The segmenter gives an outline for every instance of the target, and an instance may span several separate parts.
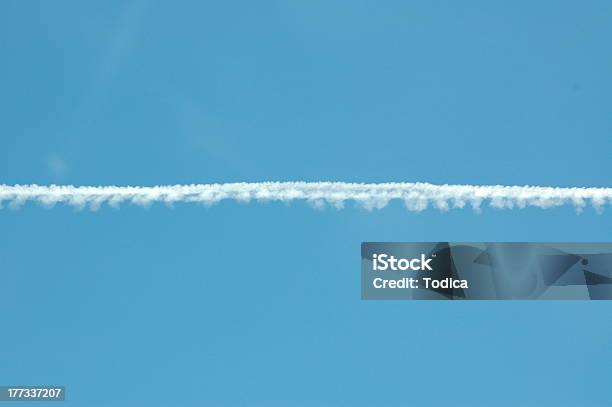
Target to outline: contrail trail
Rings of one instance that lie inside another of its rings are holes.
[[[579,211],[589,204],[599,212],[612,202],[612,188],[572,188],[529,186],[518,186],[438,185],[426,183],[356,183],[334,182],[256,182],[252,183],[235,183],[153,186],[116,186],[0,185],[0,208],[5,201],[11,207],[18,207],[31,200],[49,207],[59,203],[81,208],[98,209],[103,203],[117,208],[122,202],[145,206],[157,202],[171,204],[183,202],[211,205],[227,199],[243,202],[258,201],[277,201],[288,202],[298,200],[306,201],[316,207],[329,205],[341,209],[346,202],[353,202],[367,209],[381,209],[394,200],[402,201],[410,211],[421,211],[431,206],[443,211],[469,206],[478,211],[483,205],[505,209],[532,207],[549,208],[564,205],[572,205]]]

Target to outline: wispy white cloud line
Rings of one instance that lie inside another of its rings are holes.
[[[548,208],[571,204],[579,211],[590,204],[599,212],[612,203],[612,188],[594,188],[580,187],[570,188],[531,186],[519,186],[437,185],[426,183],[356,183],[334,182],[258,182],[254,183],[236,183],[158,186],[118,186],[0,185],[0,208],[3,202],[14,208],[30,201],[50,206],[60,203],[80,208],[98,209],[103,203],[117,208],[122,202],[145,206],[157,202],[171,204],[183,202],[211,205],[227,199],[243,202],[258,201],[277,201],[288,202],[298,200],[306,201],[316,207],[330,205],[337,208],[343,208],[346,202],[353,202],[367,209],[383,209],[390,201],[399,200],[411,211],[422,211],[431,206],[442,211],[469,206],[478,211],[484,205],[504,209],[532,207]]]

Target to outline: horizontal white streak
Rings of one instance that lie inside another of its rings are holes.
[[[181,202],[192,202],[210,205],[223,200],[250,201],[283,201],[305,200],[317,207],[328,205],[340,208],[349,200],[368,209],[383,208],[392,200],[401,200],[410,211],[422,211],[430,205],[443,211],[468,205],[477,211],[484,204],[497,208],[524,208],[529,206],[547,208],[569,204],[580,210],[590,203],[598,212],[612,202],[612,188],[567,188],[532,186],[435,185],[427,183],[356,183],[334,182],[262,182],[258,183],[232,183],[141,187],[123,186],[78,186],[0,185],[0,208],[5,201],[12,207],[17,207],[26,202],[31,201],[50,206],[61,203],[77,207],[96,209],[105,203],[115,207],[123,203],[146,205],[156,202],[171,204]]]

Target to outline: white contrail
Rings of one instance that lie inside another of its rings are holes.
[[[478,211],[484,203],[496,208],[524,208],[529,206],[547,208],[569,204],[575,206],[579,211],[590,204],[599,212],[612,202],[612,188],[571,188],[528,186],[437,185],[426,183],[356,183],[334,182],[258,182],[254,183],[237,183],[155,186],[150,187],[116,186],[0,185],[0,208],[3,202],[8,202],[10,207],[18,207],[26,202],[31,201],[50,206],[61,203],[77,207],[88,207],[95,210],[105,203],[115,207],[125,202],[144,206],[156,202],[170,204],[182,202],[192,202],[210,205],[223,200],[250,201],[283,201],[304,200],[318,207],[328,204],[341,209],[346,202],[352,201],[368,209],[383,208],[392,200],[401,200],[410,211],[422,211],[430,205],[443,211],[468,205]]]

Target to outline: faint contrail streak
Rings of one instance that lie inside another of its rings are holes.
[[[443,211],[453,208],[462,208],[467,205],[478,211],[483,204],[498,208],[518,208],[531,207],[548,208],[569,204],[580,210],[590,204],[599,212],[612,202],[612,188],[571,188],[528,186],[517,186],[437,185],[426,183],[356,183],[334,182],[259,182],[255,183],[238,183],[156,186],[149,187],[135,186],[78,186],[0,185],[0,208],[3,202],[8,202],[10,207],[17,207],[26,202],[31,201],[50,206],[60,203],[77,207],[88,207],[95,210],[105,203],[115,207],[127,202],[144,206],[156,202],[170,203],[191,202],[210,205],[226,199],[244,202],[255,201],[283,201],[304,200],[318,207],[328,204],[337,208],[343,207],[345,203],[352,201],[368,209],[383,208],[392,200],[401,200],[410,211],[422,211],[430,205]]]

